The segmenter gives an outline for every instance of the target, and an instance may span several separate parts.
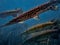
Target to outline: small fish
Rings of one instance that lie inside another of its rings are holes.
[[[34,26],[33,26],[22,33],[30,33],[37,30],[38,29],[44,28],[44,27],[53,25],[55,22],[47,22],[42,24],[38,24]]]
[[[51,8],[51,6],[54,7],[54,6],[51,5],[55,5],[57,2],[59,5],[60,1],[58,0],[55,0],[48,2],[37,7],[33,9],[31,9],[31,10],[26,12],[22,14],[19,14],[21,15],[13,19],[4,25],[5,26],[6,26],[17,23],[23,21],[28,20],[28,19],[36,17],[40,14],[47,11],[47,10],[51,10],[50,6]]]
[[[41,37],[47,35],[49,35],[53,33],[58,32],[58,29],[49,29],[41,31],[28,34],[25,35],[25,34],[22,34],[22,38],[24,38],[23,35],[25,36],[25,38],[23,42],[24,43],[30,40],[39,36]]]
[[[60,21],[55,19],[53,19],[50,21],[45,23],[39,24],[36,25],[29,28],[25,31],[22,33],[30,33],[36,31],[37,29],[41,29],[42,28],[43,29],[45,27],[51,26],[49,27],[54,26],[55,28],[55,26],[60,24]]]
[[[0,17],[2,18],[12,15],[10,16],[17,17],[18,12],[19,14],[23,13],[22,9],[17,9],[15,10],[11,10],[3,12],[0,13]]]

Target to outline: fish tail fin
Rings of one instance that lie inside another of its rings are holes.
[[[0,26],[0,28],[1,28],[5,27],[3,26],[4,25]]]
[[[1,28],[11,25],[8,23],[6,24],[5,24],[1,26],[0,27]]]

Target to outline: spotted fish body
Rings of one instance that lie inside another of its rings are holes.
[[[60,3],[59,1],[55,0],[54,1],[46,3],[33,9],[25,13],[24,13],[10,21],[6,24],[3,26],[5,26],[17,23],[23,21],[27,20],[28,19],[32,18],[36,16],[38,16],[38,14],[40,14],[46,11],[51,9],[50,6],[54,5],[52,4]]]

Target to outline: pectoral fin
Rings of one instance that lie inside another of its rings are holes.
[[[18,22],[20,23],[24,23],[24,21],[20,21],[22,22]]]
[[[39,16],[35,16],[34,19],[38,20],[39,18]]]

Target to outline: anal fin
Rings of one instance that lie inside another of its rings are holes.
[[[20,21],[22,22],[18,22],[20,23],[24,23],[24,21]]]
[[[40,19],[39,18],[39,16],[32,17],[36,20]]]

